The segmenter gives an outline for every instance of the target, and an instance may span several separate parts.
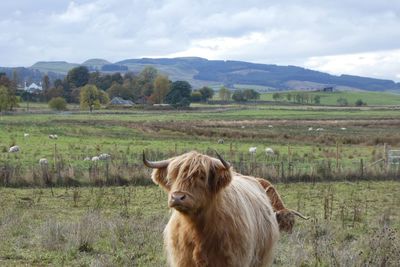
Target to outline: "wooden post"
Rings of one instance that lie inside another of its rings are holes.
[[[384,155],[383,155],[385,166],[389,165],[388,164],[388,154],[387,143],[384,143],[383,151]]]
[[[53,160],[54,158],[53,163],[53,168],[55,171],[56,167],[56,159],[57,155],[56,157],[57,151],[57,145],[55,142],[54,147],[54,151]]]
[[[338,172],[339,169],[339,142],[337,142],[336,145],[336,168]]]
[[[364,165],[362,157],[360,160],[360,164],[361,178],[363,178],[364,174]]]

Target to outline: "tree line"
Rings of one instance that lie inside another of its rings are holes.
[[[71,69],[63,79],[50,80],[48,75],[44,75],[42,82],[42,90],[34,92],[22,91],[17,91],[18,79],[16,76],[10,79],[4,73],[0,73],[0,111],[5,110],[11,110],[18,105],[19,98],[24,101],[48,102],[51,109],[65,110],[68,103],[80,104],[81,108],[92,110],[100,107],[100,105],[109,103],[110,99],[118,97],[138,103],[145,104],[169,104],[175,107],[185,107],[189,106],[191,102],[204,102],[214,97],[214,90],[206,86],[193,90],[192,86],[186,81],[170,81],[167,76],[160,73],[153,66],[146,67],[139,73],[126,72],[123,76],[121,73],[105,74],[97,71],[91,72],[84,65]],[[254,90],[250,89],[238,90],[232,92],[224,86],[219,89],[219,96],[221,100],[228,101],[232,100],[240,102],[250,100],[260,99],[260,94]]]

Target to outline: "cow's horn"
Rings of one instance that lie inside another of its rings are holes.
[[[166,168],[168,166],[169,162],[169,160],[158,161],[154,162],[148,161],[146,158],[144,150],[143,152],[143,161],[144,165],[150,168],[158,168],[156,169],[162,168]]]
[[[231,167],[229,163],[224,160],[220,154],[216,151],[215,152],[218,158],[221,162],[227,171],[230,167]]]
[[[307,220],[310,218],[306,217],[299,212],[294,210],[291,210],[292,213],[298,216],[303,219]]]

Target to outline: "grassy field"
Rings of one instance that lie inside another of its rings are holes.
[[[348,100],[349,106],[354,106],[354,103],[359,99],[371,106],[378,105],[376,106],[395,105],[400,105],[400,94],[381,92],[354,91],[353,91],[339,91],[330,93],[316,92],[306,92],[313,97],[317,95],[321,96],[320,101],[320,105],[338,105],[337,100],[340,98],[344,98]],[[263,100],[273,101],[272,97],[273,93],[266,93],[262,94],[260,99]],[[296,91],[289,92],[287,93],[295,94],[298,92]],[[286,93],[282,93],[286,102]]]
[[[311,217],[311,221],[300,221],[291,235],[281,235],[274,266],[396,266],[400,259],[399,250],[400,213],[399,164],[389,168],[381,164],[371,164],[384,157],[384,143],[393,148],[400,147],[400,110],[393,108],[352,108],[285,106],[241,106],[217,107],[200,105],[189,111],[114,110],[101,110],[93,114],[69,112],[49,114],[24,114],[0,116],[0,220],[0,266],[165,266],[165,258],[162,249],[162,231],[169,218],[165,193],[155,186],[150,186],[149,171],[141,162],[141,154],[144,149],[149,158],[157,160],[194,150],[213,155],[216,148],[240,172],[273,180],[287,205]],[[91,162],[83,159],[108,152],[111,156],[111,161]],[[20,145],[21,151],[15,154],[7,153],[11,145]],[[265,154],[265,147],[272,147],[276,154],[271,157]],[[39,158],[48,158],[49,166],[39,166]],[[249,154],[248,148],[257,146],[257,154]],[[48,134],[58,134],[58,140],[49,139]]]
[[[135,266],[165,266],[162,241],[162,231],[169,218],[165,193],[155,186],[141,187],[83,188],[33,189],[20,189],[0,188],[0,266],[7,266]],[[400,183],[387,181],[383,182],[296,184],[278,184],[277,186],[288,206],[299,210],[313,219],[306,221],[299,220],[292,235],[283,234],[279,242],[274,266],[370,266],[396,266],[400,259],[400,237],[398,233],[400,227]]]
[[[191,150],[212,154],[215,148],[230,161],[236,163],[241,171],[268,177],[282,178],[283,174],[277,165],[291,165],[284,168],[297,177],[313,174],[321,177],[326,174],[319,173],[325,166],[336,165],[335,175],[346,177],[347,168],[359,170],[360,159],[367,165],[383,157],[383,143],[396,147],[400,145],[400,130],[399,110],[381,109],[333,109],[267,108],[259,106],[251,109],[246,108],[199,110],[185,112],[179,111],[116,111],[107,114],[103,111],[92,114],[61,113],[57,114],[28,114],[0,117],[0,163],[5,164],[0,177],[0,184],[12,176],[17,185],[16,179],[30,183],[48,174],[54,178],[63,176],[76,179],[85,184],[95,172],[101,174],[106,173],[114,177],[130,180],[143,177],[143,173],[138,165],[142,151],[146,150],[153,159],[168,157]],[[111,162],[107,163],[102,162],[95,165],[83,158],[95,156],[105,152],[112,156]],[[47,158],[49,162],[49,169],[43,170],[38,164],[40,158]],[[18,154],[8,154],[8,148],[14,145],[20,146],[21,150]],[[275,157],[267,157],[263,150],[270,146],[275,152]],[[256,155],[249,154],[248,149],[252,146],[259,147]],[[47,137],[51,134],[56,134],[60,137],[54,141]],[[224,144],[216,143],[220,138],[224,138]],[[24,133],[29,133],[29,137],[24,137]]]

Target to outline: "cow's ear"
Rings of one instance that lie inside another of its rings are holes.
[[[214,168],[211,168],[209,175],[209,179],[208,180],[210,188],[212,192],[218,192],[225,187],[231,182],[232,178],[232,173],[230,168],[226,169],[225,167],[218,164],[218,165],[214,166]]]
[[[163,168],[154,169],[151,177],[154,183],[159,185],[163,188],[168,191],[170,190],[170,186],[168,182],[167,175],[167,167]]]

